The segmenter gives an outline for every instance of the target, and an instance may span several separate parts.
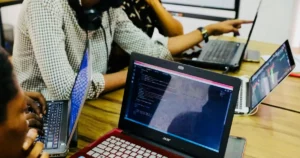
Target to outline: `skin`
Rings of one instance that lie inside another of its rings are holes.
[[[183,28],[182,24],[171,15],[162,5],[159,0],[145,0],[148,4],[154,11],[156,14],[161,25],[165,36],[171,37],[178,36],[183,34]]]
[[[7,104],[7,117],[5,121],[0,124],[0,152],[2,157],[19,158],[27,157],[28,158],[37,158],[42,152],[43,144],[39,142],[34,144],[34,141],[37,135],[37,131],[33,129],[28,131],[29,128],[26,120],[27,100],[25,95],[16,82],[17,87],[18,91],[17,95]],[[43,153],[41,157],[45,158],[49,157],[48,153]]]

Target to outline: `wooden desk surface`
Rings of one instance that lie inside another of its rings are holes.
[[[234,119],[231,131],[231,135],[244,137],[247,139],[247,143],[245,151],[245,158],[273,158],[277,157],[284,158],[298,158],[300,154],[299,145],[300,147],[300,131],[299,133],[300,125],[300,115],[296,113],[283,110],[262,105],[257,115],[251,117],[235,116]],[[82,111],[79,122],[79,140],[78,149],[71,150],[70,155],[77,150],[86,146],[117,126],[119,118],[119,114],[121,109],[121,98],[123,90],[118,90],[107,95],[100,99],[92,101],[87,101]],[[110,97],[118,98],[112,100]]]
[[[231,135],[245,137],[247,141],[245,152],[245,158],[298,158],[300,154],[299,145],[300,147],[300,114],[296,112],[292,112],[287,110],[261,105],[258,113],[254,116],[235,116],[233,122],[231,131]],[[124,90],[122,89],[103,95],[99,100],[87,101],[82,111],[79,122],[79,135],[78,148],[71,150],[69,155],[86,146],[117,126],[123,97]],[[300,92],[300,84],[298,78],[289,77],[263,101],[267,103],[293,110],[300,111],[300,106],[297,102]],[[249,46],[252,49],[260,50],[262,54],[270,54],[276,50],[279,46],[279,45],[261,43],[262,42],[251,42]],[[247,75],[252,75],[259,67],[263,62],[258,63],[243,63],[240,72],[229,74],[234,76]]]

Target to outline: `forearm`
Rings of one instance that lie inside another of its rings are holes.
[[[168,44],[168,48],[172,55],[177,55],[190,48],[194,46],[204,40],[203,39],[201,32],[198,30],[196,30],[187,34],[170,38],[169,39]]]
[[[184,34],[183,33],[183,27],[181,23],[175,19],[173,17],[169,12],[165,10],[162,5],[159,1],[160,0],[152,0],[149,4],[155,12],[158,18],[163,30],[165,35],[171,37],[172,37]]]
[[[106,92],[114,90],[121,87],[125,85],[127,76],[127,70],[123,70],[115,73],[109,74],[104,75],[105,85],[104,93],[105,92]]]

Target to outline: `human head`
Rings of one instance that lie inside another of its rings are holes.
[[[25,111],[27,106],[24,94],[17,82],[13,72],[13,68],[11,63],[6,52],[5,53],[2,48],[0,51],[0,151],[1,157],[19,157],[22,151],[22,147],[28,128],[26,121]]]

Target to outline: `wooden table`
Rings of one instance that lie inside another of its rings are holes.
[[[296,95],[300,94],[300,84],[299,79],[289,77],[271,95],[264,100],[265,103],[280,107],[284,107],[285,109],[264,105],[260,105],[260,108],[257,114],[253,116],[235,116],[232,124],[231,135],[245,137],[247,141],[245,152],[245,158],[300,158],[300,113],[292,111],[291,110],[300,111],[300,105],[296,103],[300,97]],[[69,155],[84,147],[100,137],[117,126],[123,97],[124,90],[121,89],[104,95],[99,99],[86,102],[79,120],[79,134],[78,149],[72,149]],[[240,71],[231,75],[237,76],[246,74],[247,75],[251,75],[263,62],[259,63],[243,63]],[[279,47],[276,45],[268,44],[257,42],[252,42],[249,47],[253,49],[259,49],[264,54],[269,54]],[[293,88],[290,92],[286,87]]]

